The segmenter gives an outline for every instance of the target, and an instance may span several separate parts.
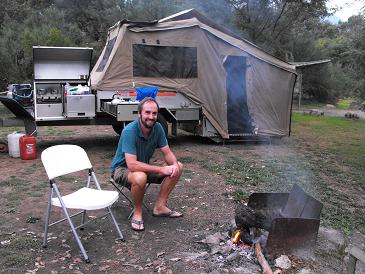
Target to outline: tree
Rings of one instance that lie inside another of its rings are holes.
[[[314,18],[318,19],[328,14],[325,4],[326,0],[309,1],[305,0],[290,1],[288,0],[260,0],[256,1],[244,0],[226,0],[231,4],[235,11],[236,19],[236,23],[239,29],[244,33],[246,38],[252,42],[259,45],[264,49],[280,58],[290,61],[294,61],[292,49],[290,41],[294,38],[298,30],[308,27],[307,22]]]

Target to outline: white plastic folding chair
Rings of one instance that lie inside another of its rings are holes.
[[[110,215],[111,219],[115,226],[121,240],[124,241],[124,238],[110,207],[118,198],[118,191],[101,190],[100,186],[90,161],[85,151],[81,147],[74,145],[57,145],[48,148],[43,151],[41,157],[42,161],[50,182],[50,188],[48,196],[48,204],[46,214],[43,246],[47,247],[47,236],[49,227],[67,220],[70,226],[74,237],[86,262],[90,262],[89,258],[77,234],[76,229],[81,228],[92,220],[85,222],[86,217],[86,211],[93,210],[106,209],[107,212],[102,217]],[[61,182],[60,176],[80,171],[87,170],[88,173],[86,186],[76,191],[64,196],[62,196],[57,185],[56,180]],[[65,215],[65,218],[49,224],[51,209],[51,205],[62,208]],[[71,218],[82,214],[80,226],[75,227]],[[76,209],[80,211],[72,215],[68,214],[68,209]],[[95,189],[90,186],[93,181],[95,185]],[[53,192],[57,195],[53,198]]]

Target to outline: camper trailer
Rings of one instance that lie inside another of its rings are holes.
[[[110,124],[118,134],[124,126],[138,117],[137,109],[139,88],[150,87],[158,87],[156,98],[160,106],[159,120],[166,132],[170,129],[169,134],[176,135],[179,128],[196,135],[210,138],[217,141],[249,136],[268,136],[281,137],[289,135],[293,89],[296,78],[295,67],[268,54],[249,42],[241,39],[194,10],[187,10],[153,22],[138,22],[120,21],[108,30],[106,44],[97,62],[90,73],[91,48],[33,47],[34,73],[34,108],[30,110],[22,110],[19,105],[7,98],[0,99],[6,105],[19,117],[26,121],[27,133],[40,125],[89,124]]]

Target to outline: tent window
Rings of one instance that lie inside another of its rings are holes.
[[[96,72],[100,72],[104,70],[106,64],[109,58],[115,43],[117,37],[113,37],[115,38],[109,40],[106,46],[106,48],[102,59],[96,71]]]
[[[133,44],[133,76],[142,77],[156,77],[179,78],[198,78],[197,63],[197,48],[193,47],[182,47],[160,46],[151,46],[149,45]]]

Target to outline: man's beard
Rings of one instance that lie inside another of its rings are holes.
[[[156,120],[149,120],[152,121],[152,124],[148,124],[145,120],[141,119],[140,119],[142,124],[147,128],[152,129],[156,122]]]

